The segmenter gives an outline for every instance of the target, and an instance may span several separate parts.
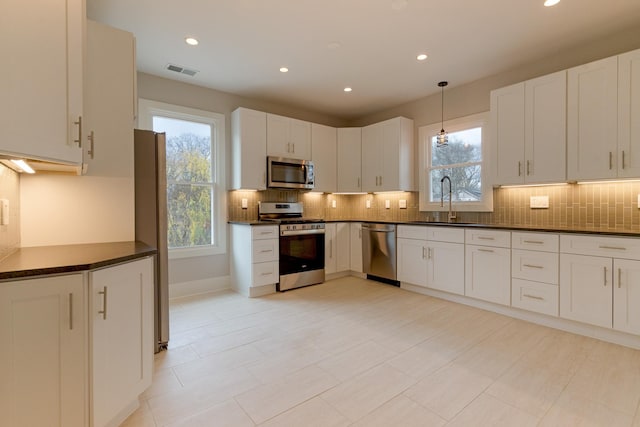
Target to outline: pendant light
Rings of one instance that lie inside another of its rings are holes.
[[[448,81],[442,81],[437,84],[441,89],[441,102],[442,124],[441,131],[437,135],[437,147],[444,147],[448,145],[448,136],[444,129],[443,122],[444,124],[444,93],[443,95],[444,88],[448,85]]]

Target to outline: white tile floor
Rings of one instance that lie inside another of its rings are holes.
[[[229,291],[174,301],[171,306],[171,340],[169,350],[156,356],[154,383],[144,395],[141,408],[122,425],[127,426],[434,426],[640,426],[640,352],[631,349],[531,324],[485,311],[413,293],[378,283],[350,277],[263,298],[249,299]]]

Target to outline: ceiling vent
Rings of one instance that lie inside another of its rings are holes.
[[[167,70],[187,75],[193,77],[199,71],[190,69],[178,65],[172,64],[167,64],[166,68]]]

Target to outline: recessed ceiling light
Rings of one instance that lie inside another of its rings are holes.
[[[544,2],[544,6],[549,7],[553,6],[559,3],[561,1],[559,0],[545,0]]]
[[[428,56],[426,55],[428,54],[420,54],[415,58],[419,61],[423,61],[426,60]]]
[[[278,70],[283,73],[286,73],[290,70],[286,67],[282,67]]]
[[[352,92],[352,88],[350,87],[345,87],[344,90],[344,92]]]
[[[200,42],[196,39],[192,37],[187,37],[186,39],[185,37],[185,42],[189,45],[193,46],[197,46],[199,43]]]

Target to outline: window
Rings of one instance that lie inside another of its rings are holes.
[[[226,214],[224,187],[224,115],[140,99],[140,127],[166,133],[167,199],[168,231],[168,242],[171,258],[198,256],[219,253],[226,251]]]
[[[448,146],[438,147],[436,143],[436,135],[441,128],[441,124],[430,125],[419,128],[421,166],[420,171],[420,211],[437,211],[448,210],[449,193],[455,211],[492,211],[492,188],[487,178],[487,168],[483,166],[488,155],[486,140],[487,114],[483,113],[445,122],[444,127],[448,132],[449,141]],[[447,180],[443,180],[445,176],[449,176],[451,183],[451,192]],[[441,207],[441,201],[445,202],[445,206]]]

